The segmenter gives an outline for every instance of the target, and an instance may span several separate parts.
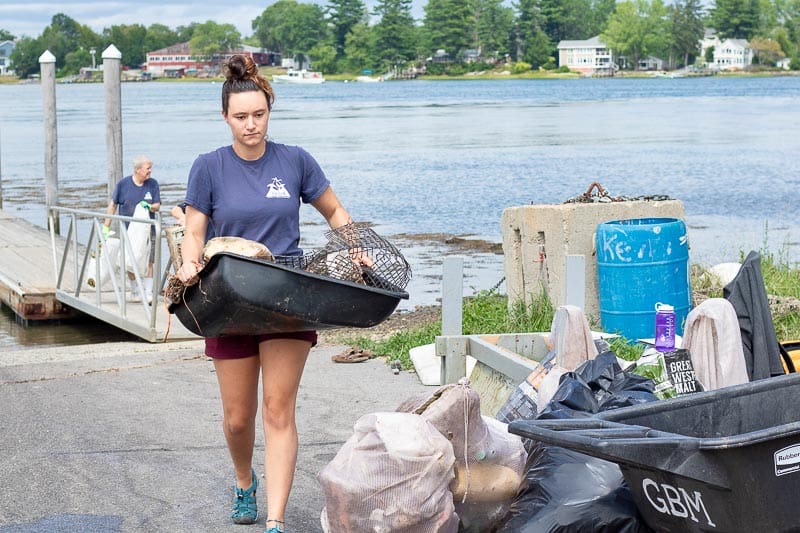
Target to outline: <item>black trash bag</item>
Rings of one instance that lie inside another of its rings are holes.
[[[644,522],[636,507],[631,493],[617,464],[564,448],[545,444],[529,439],[524,439],[528,456],[525,479],[514,501],[501,521],[497,531],[531,533],[639,533],[648,533],[652,531]],[[598,412],[657,400],[652,380],[622,370],[613,351],[607,351],[582,364],[573,372],[564,374],[552,399],[536,419],[571,419],[587,417]]]
[[[575,371],[562,375],[559,386],[551,400],[537,417],[547,419],[566,419],[583,417],[606,410],[635,405],[655,400],[653,381],[648,378],[623,371],[619,365],[614,351],[606,351],[595,358],[580,365]]]
[[[526,467],[526,474],[518,495],[504,517],[497,531],[507,533],[647,533],[652,531],[642,520],[619,468],[616,464],[561,447],[547,445],[537,442],[530,453]]]

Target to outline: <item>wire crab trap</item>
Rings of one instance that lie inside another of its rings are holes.
[[[282,264],[335,279],[348,281],[395,292],[403,292],[411,277],[411,268],[401,253],[391,242],[380,236],[364,222],[346,224],[325,233],[327,243],[321,248],[302,256],[291,257],[287,256],[276,256],[275,261]]]

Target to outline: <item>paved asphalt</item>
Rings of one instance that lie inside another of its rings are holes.
[[[253,526],[234,526],[228,518],[233,482],[232,468],[221,428],[221,404],[212,365],[202,353],[202,341],[160,344],[122,343],[11,351],[0,355],[0,532],[100,532],[157,531],[169,532],[264,531],[264,516]],[[404,399],[435,390],[422,385],[414,373],[394,374],[382,359],[353,364],[332,363],[330,357],[346,347],[325,345],[312,350],[299,392],[298,419],[300,442],[298,466],[286,518],[290,532],[319,532],[324,496],[316,476],[352,434],[353,423],[365,413],[394,410]],[[259,426],[255,464],[258,474],[263,476],[263,435]],[[262,495],[258,507],[265,508]]]

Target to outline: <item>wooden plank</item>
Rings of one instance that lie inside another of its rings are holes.
[[[448,256],[444,258],[443,267],[442,294],[442,335],[446,336],[463,334],[462,326],[463,272],[463,257],[457,256]]]
[[[466,356],[468,353],[468,344],[467,337],[461,336],[437,336],[435,340],[435,347],[436,355],[442,358],[440,384],[458,383],[459,379],[466,376]]]
[[[532,372],[547,353],[546,333],[519,333],[511,334],[470,336],[469,354],[478,360],[470,376],[472,388],[477,391],[481,399],[481,414],[494,417],[499,409],[504,405],[518,384]]]
[[[493,369],[510,378],[514,383],[518,384],[525,380],[532,371],[539,366],[538,362],[520,355],[505,348],[491,344],[476,336],[468,336],[469,342],[467,353],[479,361],[487,365]]]
[[[577,306],[582,310],[585,308],[585,255],[565,255],[565,304]]]
[[[494,418],[498,411],[506,402],[517,385],[512,379],[478,360],[470,376],[470,381],[472,389],[478,392],[481,404],[480,405],[481,414]]]

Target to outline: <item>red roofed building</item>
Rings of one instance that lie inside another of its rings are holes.
[[[158,50],[147,53],[144,70],[154,77],[183,77],[187,75],[197,75],[201,73],[216,74],[220,64],[235,54],[239,54],[251,57],[258,66],[270,65],[280,65],[281,61],[280,53],[245,45],[238,49],[216,54],[209,59],[192,56],[188,42],[180,43]]]

